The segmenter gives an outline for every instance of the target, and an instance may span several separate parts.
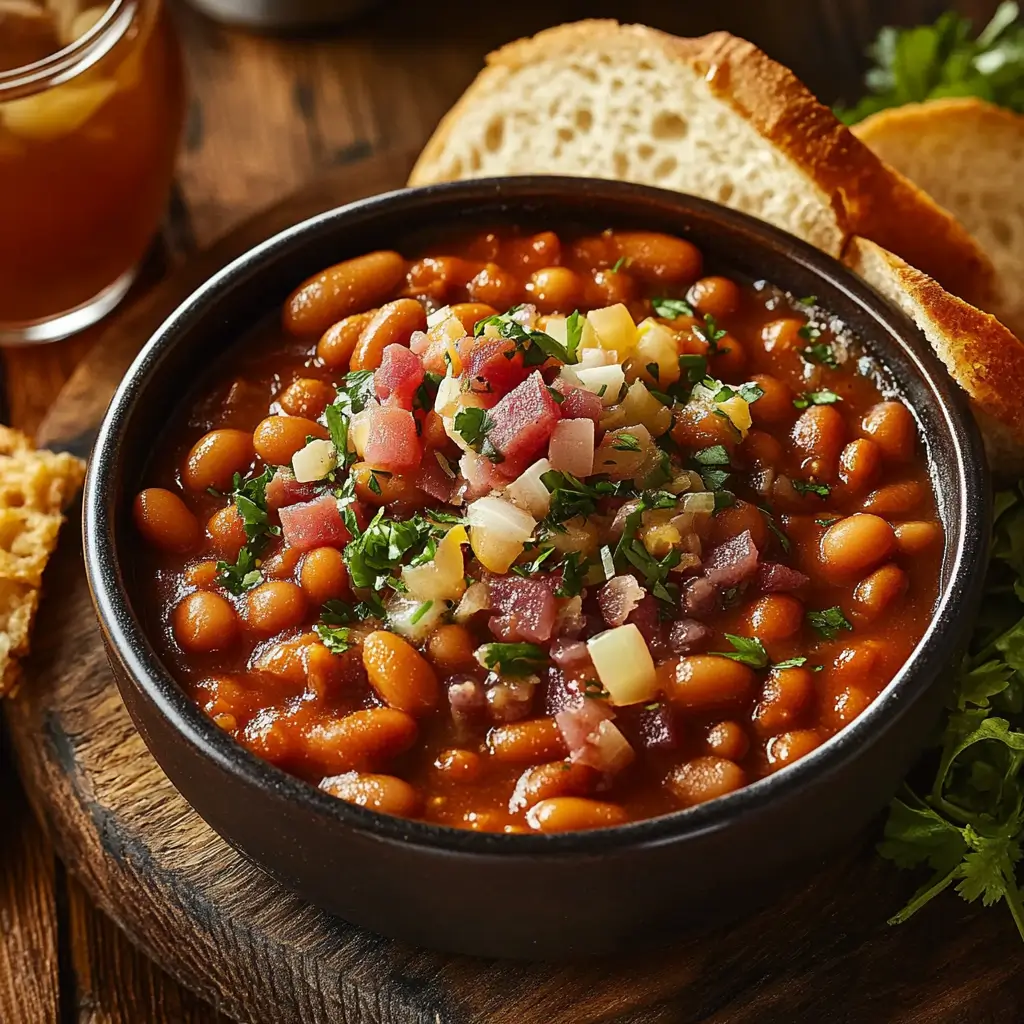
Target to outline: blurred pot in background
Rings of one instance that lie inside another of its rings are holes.
[[[185,107],[182,67],[177,41],[161,0],[116,0],[90,4],[88,0],[0,0],[0,344],[22,344],[55,340],[89,326],[115,306],[130,286],[138,265],[160,224],[170,191]]]
[[[266,29],[307,27],[317,25],[341,23],[371,6],[374,0],[190,0],[193,6],[213,18],[230,24]]]

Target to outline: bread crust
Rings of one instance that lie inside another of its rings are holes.
[[[946,291],[929,276],[873,242],[863,238],[853,238],[842,260],[912,318],[955,380],[967,393],[982,430],[993,469],[1005,473],[1024,470],[1024,405],[1017,390],[1024,379],[1024,344],[999,320]]]
[[[951,97],[930,100],[918,103],[908,103],[898,107],[888,108],[871,115],[852,127],[851,131],[870,147],[872,139],[881,134],[917,133],[923,126],[935,121],[950,123],[962,122],[972,128],[978,126],[988,130],[1010,131],[1024,138],[1024,115],[976,97]]]
[[[951,290],[978,304],[987,305],[994,294],[994,269],[985,254],[961,225],[926,194],[879,159],[815,97],[791,71],[771,59],[752,44],[722,31],[687,40],[639,25],[622,26],[611,20],[590,20],[555,27],[530,38],[518,40],[487,56],[487,65],[440,123],[410,174],[409,185],[423,185],[440,179],[435,170],[465,111],[481,98],[500,89],[507,76],[536,60],[593,44],[634,52],[640,46],[655,46],[705,79],[712,95],[730,106],[791,161],[828,198],[843,238],[860,235],[873,239],[924,269]]]

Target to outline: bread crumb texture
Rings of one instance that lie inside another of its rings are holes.
[[[56,543],[63,518],[62,511],[71,501],[81,486],[86,464],[69,454],[34,449],[26,435],[0,425],[0,695],[9,693],[18,681],[17,659],[28,653],[31,627],[38,605],[43,572]]]

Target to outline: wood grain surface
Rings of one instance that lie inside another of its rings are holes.
[[[234,897],[248,869],[202,826],[182,850],[173,846],[188,812],[176,796],[160,801],[160,784],[96,657],[93,618],[75,587],[77,546],[70,530],[47,582],[46,629],[36,632],[38,691],[16,709],[19,757],[37,795],[47,779],[30,767],[44,762],[87,767],[59,772],[46,798],[98,841],[67,852],[72,875],[55,858],[51,841],[63,819],[36,800],[41,829],[29,811],[0,739],[0,1022],[211,1024],[226,1019],[167,975],[169,967],[214,999],[223,984],[230,993],[219,1009],[246,1020],[427,1021],[811,1021],[1016,1022],[1024,1019],[1020,948],[1007,916],[944,898],[902,929],[890,930],[881,922],[912,884],[864,850],[833,866],[797,899],[720,934],[685,939],[672,949],[566,974],[436,958],[364,936],[326,940],[326,923],[303,907],[271,913],[261,901],[232,900],[232,915],[195,905],[161,873],[157,889],[135,830],[157,824],[166,834],[162,863],[179,883],[192,872],[209,898]],[[196,255],[255,212],[325,174],[337,176],[376,152],[413,150],[474,75],[487,49],[552,23],[587,16],[615,16],[689,35],[722,27],[747,36],[795,69],[824,100],[857,95],[865,45],[881,24],[931,20],[948,4],[926,0],[790,0],[783,4],[548,1],[482,9],[478,2],[448,0],[444,3],[385,2],[343,31],[278,39],[223,29],[175,4],[192,86],[190,114],[166,229],[116,326],[139,346],[160,302],[149,290],[167,272],[198,273]],[[55,408],[61,388],[104,333],[102,328],[45,348],[3,352],[5,420],[33,433],[46,418],[46,436],[83,438],[83,427],[106,401],[99,386],[130,356],[103,341]],[[89,800],[97,780],[138,811],[119,833]],[[164,930],[206,913],[202,942],[168,944]],[[117,902],[108,898],[95,875],[107,861],[117,866]],[[996,0],[954,4],[980,20],[989,17]],[[157,963],[134,947],[116,925],[123,925]],[[269,942],[250,931],[255,920],[269,929]],[[111,839],[119,857],[103,860],[104,843]],[[115,925],[96,905],[112,908]],[[66,609],[53,602],[67,591]]]

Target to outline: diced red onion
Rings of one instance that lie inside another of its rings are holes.
[[[526,718],[530,714],[536,683],[536,678],[502,680],[492,673],[486,688],[486,700],[488,715],[492,721],[500,723],[514,722]]]
[[[809,582],[809,577],[794,569],[780,563],[761,563],[758,568],[754,583],[755,588],[765,593],[794,591]]]
[[[583,664],[589,660],[588,648],[584,642],[576,640],[564,639],[556,639],[552,644],[550,650],[550,658],[558,665],[566,667]]]
[[[712,549],[706,556],[703,564],[705,576],[717,587],[732,587],[752,577],[757,571],[758,551],[748,530]]]
[[[717,606],[717,589],[711,580],[701,577],[696,577],[685,582],[681,588],[681,609],[689,616],[705,616],[714,612]]]
[[[486,691],[484,685],[480,680],[468,675],[462,674],[449,677],[446,684],[448,699],[453,715],[464,716],[473,715],[483,711],[486,706]]]
[[[490,607],[499,614],[490,620],[489,625],[492,632],[506,642],[523,641],[535,643],[550,639],[554,630],[558,608],[549,584],[541,579],[527,579],[514,576],[502,577],[497,576],[487,579]]]
[[[597,599],[601,614],[608,626],[615,627],[622,625],[647,593],[632,575],[621,575],[613,578],[598,591]]]
[[[709,641],[713,635],[713,631],[706,625],[694,619],[682,619],[672,623],[669,629],[668,638],[668,646],[673,653],[680,654],[688,654],[694,649]]]

